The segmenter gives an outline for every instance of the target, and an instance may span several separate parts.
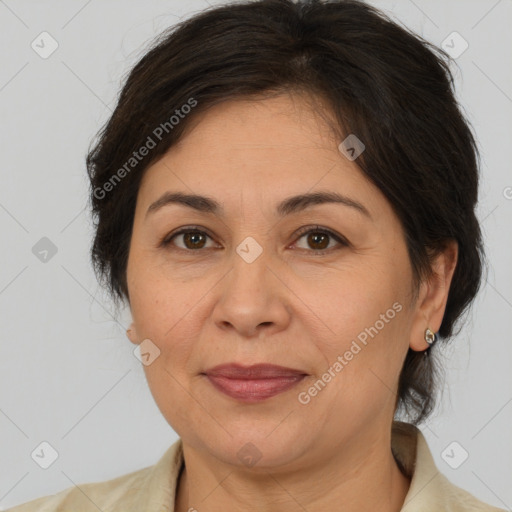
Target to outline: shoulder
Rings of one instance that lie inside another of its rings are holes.
[[[466,490],[453,484],[437,467],[427,442],[421,431],[414,425],[401,422],[393,422],[392,433],[392,451],[401,469],[411,480],[409,490],[405,498],[401,512],[429,512],[433,510],[440,512],[505,512],[505,509],[498,508],[483,502]]]
[[[123,475],[106,481],[81,484],[68,488],[56,494],[39,498],[11,508],[6,512],[99,512],[112,512],[116,511],[131,512],[151,512],[156,511],[160,512],[172,510],[176,485],[183,462],[183,456],[181,439],[171,445],[156,464]]]
[[[56,494],[42,497],[11,508],[7,512],[94,512],[101,510],[106,511],[121,498],[128,498],[144,487],[152,467],[148,467],[107,481],[82,484],[68,488]]]
[[[506,512],[505,509],[495,507],[480,500],[466,490],[457,486],[448,480],[443,474],[439,473],[437,479],[438,480],[437,484],[440,490],[440,495],[445,499],[445,506],[447,511],[459,512]]]

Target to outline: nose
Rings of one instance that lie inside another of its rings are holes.
[[[286,328],[290,321],[290,314],[291,308],[289,303],[291,292],[279,275],[279,270],[263,250],[256,258],[245,258],[242,249],[248,248],[254,256],[254,247],[249,240],[246,245],[242,244],[233,258],[232,267],[218,285],[218,293],[212,316],[214,322],[220,329],[236,331],[237,337],[258,338],[264,334],[269,336],[273,333]]]

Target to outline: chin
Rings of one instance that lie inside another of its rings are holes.
[[[265,428],[265,433],[247,428],[244,433],[237,432],[234,437],[224,436],[221,442],[217,436],[207,442],[207,448],[213,456],[225,463],[241,468],[245,467],[251,471],[266,471],[289,465],[301,457],[306,450],[306,445],[304,437],[304,430],[296,435],[286,431],[278,432],[274,423]]]

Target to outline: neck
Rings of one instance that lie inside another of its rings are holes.
[[[410,479],[401,472],[392,454],[389,435],[376,439],[371,444],[351,442],[349,447],[321,462],[304,466],[292,471],[283,471],[271,468],[267,471],[252,472],[247,469],[224,464],[183,444],[185,465],[178,482],[174,512],[211,512],[222,510],[281,512],[295,511],[299,509],[315,512],[341,509],[345,512],[357,512],[377,509],[381,512],[400,512],[410,485]]]

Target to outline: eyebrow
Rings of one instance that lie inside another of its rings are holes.
[[[322,191],[311,193],[298,195],[287,198],[278,204],[276,210],[278,216],[282,217],[299,212],[316,205],[331,203],[340,204],[354,209],[371,219],[373,219],[367,208],[359,202],[336,192],[328,191]],[[199,195],[168,191],[150,205],[146,213],[146,218],[151,213],[153,213],[168,205],[175,204],[181,205],[195,210],[199,212],[220,216],[224,216],[224,210],[220,203],[210,197]]]

